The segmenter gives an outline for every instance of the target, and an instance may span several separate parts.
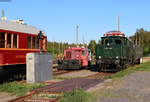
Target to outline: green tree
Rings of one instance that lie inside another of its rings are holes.
[[[141,29],[137,29],[134,35],[129,38],[134,42],[134,44],[138,45],[143,48],[144,54],[145,55],[150,54],[150,31],[147,31],[142,28]]]
[[[91,40],[89,44],[88,45],[89,50],[90,49],[92,54],[95,54],[96,42],[95,40]]]

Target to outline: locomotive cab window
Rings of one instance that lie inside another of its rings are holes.
[[[72,52],[68,51],[66,53],[66,58],[71,58],[71,53]]]
[[[84,51],[82,51],[82,56],[86,56],[86,52]]]
[[[111,45],[113,43],[112,39],[104,39],[104,43],[102,44],[107,45]]]
[[[123,42],[119,39],[115,39],[115,44],[117,45],[121,45],[122,43]]]
[[[109,43],[108,40],[109,39],[105,39],[104,41],[104,45],[107,45]]]
[[[2,32],[0,34],[0,48],[5,48],[5,34],[6,33]]]

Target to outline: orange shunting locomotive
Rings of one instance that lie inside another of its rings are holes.
[[[62,59],[58,59],[58,69],[79,69],[85,67],[86,67],[90,64],[91,56],[89,49],[82,47],[72,47],[70,48],[69,48],[65,50],[64,51],[64,58]]]

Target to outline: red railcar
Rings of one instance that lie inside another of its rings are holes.
[[[40,52],[40,48],[41,49],[44,51],[48,50],[47,49],[47,38],[43,32],[43,34],[42,39],[38,39],[38,35],[40,31],[40,30],[35,27],[24,24],[16,23],[18,22],[4,21],[0,21],[0,70],[1,68],[0,72],[3,68],[5,71],[4,67],[12,65],[19,65],[26,64],[26,54],[30,52]]]
[[[91,59],[91,55],[89,50],[87,48],[77,47],[73,47],[66,49],[64,52],[64,58],[62,59],[58,59],[58,69],[79,69],[83,67],[87,67],[89,64]]]

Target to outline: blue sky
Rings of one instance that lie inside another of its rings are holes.
[[[53,41],[75,43],[76,41],[76,30],[75,28],[78,23],[79,27],[79,40],[82,44],[83,36],[86,43],[87,43],[91,40],[98,40],[106,32],[112,30],[116,30],[117,28],[117,18],[118,14],[120,16],[121,24],[120,23],[121,31],[123,32],[128,36],[130,36],[134,34],[137,28],[141,28],[142,27],[145,29],[150,30],[150,0],[13,0],[10,2],[0,2],[0,12],[3,8],[5,10],[5,14],[9,20],[24,19],[27,24],[35,26],[45,31],[48,37],[48,41]]]

